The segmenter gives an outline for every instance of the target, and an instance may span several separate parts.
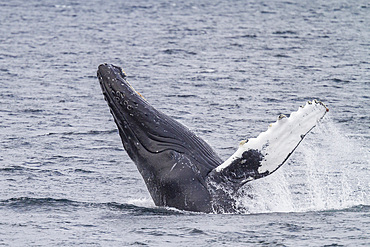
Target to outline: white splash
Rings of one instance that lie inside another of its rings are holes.
[[[370,201],[369,197],[370,193],[370,171],[368,155],[369,151],[364,140],[350,138],[340,131],[330,117],[326,117],[312,132],[299,147],[286,165],[273,174],[264,178],[246,184],[241,193],[243,194],[238,201],[239,208],[245,208],[245,213],[288,212],[299,212],[325,210],[342,209],[358,205],[369,205]]]
[[[155,208],[156,207],[152,199],[150,198],[142,198],[138,199],[132,199],[127,202],[129,204],[140,207],[153,208]]]

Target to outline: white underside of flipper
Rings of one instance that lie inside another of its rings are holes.
[[[259,174],[267,172],[270,174],[279,168],[288,158],[293,152],[305,136],[318,122],[326,113],[328,109],[323,103],[316,101],[306,103],[306,105],[302,106],[295,112],[291,113],[290,117],[280,115],[277,121],[269,126],[268,130],[259,134],[257,138],[253,138],[246,141],[241,142],[237,151],[228,159],[222,164],[216,168],[215,167],[216,172],[220,172],[231,164],[235,160],[241,158],[244,152],[253,149],[259,151],[264,157],[260,164],[261,165],[258,169]]]

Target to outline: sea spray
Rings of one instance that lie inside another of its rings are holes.
[[[358,205],[368,205],[369,183],[370,179],[368,165],[368,151],[366,151],[366,145],[357,137],[356,139],[343,133],[339,126],[328,115],[306,138],[304,142],[300,145],[287,164],[274,174],[268,177],[248,183],[247,185],[240,190],[240,197],[237,203],[242,212],[249,213],[284,212],[295,212],[316,211],[338,209],[342,209]]]

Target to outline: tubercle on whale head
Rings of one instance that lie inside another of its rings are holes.
[[[103,80],[103,76],[107,77],[109,79],[107,80],[112,79],[112,81],[119,80],[121,80],[121,85],[127,85],[137,94],[142,98],[146,100],[141,93],[140,93],[134,89],[127,79],[127,75],[125,71],[121,68],[112,64],[109,64],[106,63],[99,65],[97,74],[99,81],[102,87]],[[110,87],[113,84],[109,84]]]

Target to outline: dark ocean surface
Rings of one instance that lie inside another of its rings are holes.
[[[352,1],[274,1],[46,1],[0,1],[0,246],[306,246],[370,246],[370,173],[369,169],[370,115],[370,4],[367,0]],[[227,159],[237,148],[240,140],[257,136],[282,113],[289,114],[310,99],[320,99],[330,108],[330,112],[304,141],[284,166],[271,176],[248,183],[243,189],[246,196],[240,199],[241,211],[237,214],[203,214],[155,207],[136,167],[125,152],[96,77],[97,66],[102,63],[112,63],[124,68],[132,85],[153,105],[187,126],[208,142],[223,159]]]

